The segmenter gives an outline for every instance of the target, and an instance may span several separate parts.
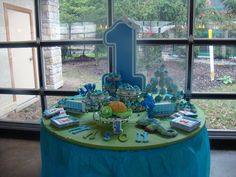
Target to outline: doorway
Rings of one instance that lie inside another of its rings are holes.
[[[8,50],[8,55],[10,70],[11,78],[11,82],[12,88],[38,88],[37,69],[37,64],[35,52],[35,48],[12,48]],[[6,3],[3,3],[4,9],[4,15],[6,32],[6,36],[7,42],[16,41],[30,41],[34,40],[34,32],[33,25],[32,10],[22,7]],[[13,100],[17,105],[17,107],[26,107],[22,105],[29,105],[29,101],[32,105],[32,100],[36,97],[31,95],[14,95]]]

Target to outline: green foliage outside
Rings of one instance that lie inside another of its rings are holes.
[[[154,22],[157,26],[160,21],[168,21],[175,25],[175,28],[169,30],[169,32],[148,35],[141,32],[141,37],[150,37],[154,38],[165,37],[169,38],[170,31],[176,37],[186,37],[187,33],[187,18],[188,0],[150,0],[146,1],[142,0],[116,0],[114,3],[114,19],[117,20],[125,16],[132,18],[138,21],[145,21],[147,26],[150,25],[150,30]],[[104,32],[107,26],[107,1],[101,0],[59,0],[60,4],[60,19],[61,23],[67,23],[71,28],[71,24],[77,22],[93,22],[97,25],[96,38],[102,38]],[[222,0],[225,6],[225,9],[223,13],[213,7],[207,5],[208,0],[196,0],[195,3],[195,36],[200,37],[207,38],[207,30],[212,27],[213,24],[217,26],[223,33],[223,37],[236,37],[235,28],[232,28],[232,21],[235,20],[236,6],[236,0]],[[153,61],[157,59],[161,59],[161,55],[160,48],[155,46],[144,49],[144,57],[143,63],[146,63],[147,67],[152,66]],[[215,48],[215,57],[220,59],[224,58],[225,59],[235,56],[236,51],[236,47],[230,47],[220,46]],[[106,52],[106,47],[103,45],[96,45],[94,52],[96,59],[102,57]],[[186,55],[186,51],[181,47],[176,47],[176,54],[183,53],[180,55]],[[200,47],[196,46],[194,49],[194,56],[197,57],[200,51]],[[153,55],[157,56],[153,60]],[[70,51],[69,55],[73,57]],[[71,35],[69,34],[69,39]]]
[[[134,20],[141,21],[172,21],[176,23],[177,24],[183,24],[187,22],[187,1],[185,0],[158,0],[160,1],[152,0],[145,1],[141,0],[118,0],[120,1],[115,1],[115,16],[117,19],[121,17],[126,16],[133,18]]]
[[[119,19],[125,16],[129,17],[137,21],[142,21],[146,22],[145,26],[150,26],[150,30],[152,28],[153,24],[159,24],[160,21],[166,21],[171,22],[172,25],[176,25],[172,32],[172,30],[169,30],[177,37],[186,37],[187,33],[186,27],[187,21],[187,1],[185,0],[158,0],[160,1],[152,0],[147,1],[139,0],[121,0],[119,1],[115,1],[115,20]],[[164,33],[155,34],[155,36],[147,36],[143,33],[141,33],[141,37],[148,37],[156,38],[160,37],[167,38],[172,36],[169,36],[168,32],[164,32]]]
[[[145,1],[141,0],[119,0],[114,1],[115,5],[115,19],[119,19],[125,16],[130,17],[136,20],[141,21],[170,21],[174,23],[179,26],[186,25],[187,19],[187,5],[186,0],[171,0],[167,1],[163,0],[158,1],[154,0]],[[61,23],[67,23],[70,27],[72,23],[78,22],[82,22],[87,21],[96,23],[98,27],[96,31],[96,38],[101,38],[105,29],[104,27],[107,21],[107,5],[104,0],[69,0],[71,1],[64,0],[60,0],[60,19]],[[144,59],[143,63],[147,63],[147,67],[152,66],[153,61],[161,58],[161,52],[160,48],[156,47],[147,48],[144,47]],[[94,52],[97,59],[100,56],[104,56],[105,46],[97,45]],[[176,28],[174,32],[179,33],[177,32],[183,29],[179,28]],[[70,51],[70,56],[74,57],[73,56]],[[143,33],[142,37],[146,37]]]
[[[229,11],[231,13],[236,14],[236,1],[234,0],[223,0],[223,2],[226,7]]]
[[[170,1],[162,0],[157,1],[155,0],[144,1],[142,0],[120,0],[115,2],[115,19],[117,20],[125,16],[129,17],[137,21],[147,21],[146,25],[152,27],[152,22],[156,22],[156,26],[159,21],[169,21],[173,23],[178,26],[185,25],[187,21],[187,5],[186,1],[182,0],[168,0]],[[138,67],[143,67],[147,69],[153,68],[162,61],[162,50],[161,46],[152,46],[148,45],[146,46],[141,46],[140,60]],[[152,36],[146,36],[147,34],[141,32],[141,37],[150,37],[154,38],[163,37],[169,37],[164,35],[163,33],[161,37],[160,34],[150,35]],[[179,33],[178,32],[183,29],[178,28],[177,27],[175,33]]]
[[[106,2],[103,0],[59,0],[60,6],[59,10],[60,12],[60,22],[63,23],[68,23],[82,22],[87,21],[96,23],[101,24],[106,24],[106,19],[107,21],[106,14]]]
[[[197,0],[199,1],[195,1],[195,8],[196,6],[195,13],[195,28],[194,32],[195,32],[194,36],[201,38],[208,38],[208,29],[211,29],[215,26],[217,26],[217,30],[213,29],[213,37],[216,38],[235,38],[235,26],[233,22],[234,21],[236,20],[236,1],[234,0],[222,0],[223,6],[224,4],[223,10],[218,10],[217,7],[207,5],[206,0]],[[222,46],[215,46],[214,49],[214,54],[215,58],[220,59],[228,59],[231,57],[236,56],[236,47]],[[195,47],[194,50],[194,56],[196,57],[198,56],[200,51],[199,47]],[[221,33],[220,35],[217,33]]]
[[[216,80],[222,81],[225,85],[229,85],[234,83],[234,79],[230,76],[229,75],[225,75],[225,76],[218,79]]]

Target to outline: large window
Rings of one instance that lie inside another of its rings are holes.
[[[179,88],[184,90],[186,99],[190,99],[205,112],[208,129],[224,129],[232,131],[236,128],[235,108],[236,104],[236,32],[236,2],[228,0],[150,0],[146,1],[140,0],[34,0],[27,1],[21,0],[0,0],[0,101],[1,105],[0,114],[0,125],[5,122],[38,123],[44,109],[56,103],[60,98],[76,94],[78,88],[89,82],[96,83],[97,87],[101,89],[101,76],[105,73],[112,71],[113,66],[111,51],[103,43],[103,33],[115,21],[124,17],[132,18],[140,27],[137,36],[137,55],[136,70],[140,73],[144,74],[148,82],[160,63],[165,64],[169,74],[175,81]]]
[[[139,24],[141,28],[138,34],[138,38],[187,38],[187,19],[188,5],[187,0],[178,0],[158,1],[152,0],[148,1],[138,0],[124,0],[120,1],[116,0],[114,2],[114,19],[117,20],[125,16],[133,19]]]

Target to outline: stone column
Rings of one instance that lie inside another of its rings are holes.
[[[60,32],[59,11],[59,0],[41,0],[41,7],[42,29],[42,34],[43,40],[60,40]],[[63,86],[62,67],[61,48],[59,47],[45,47],[44,49],[43,47],[44,57],[45,68],[46,82],[46,87],[49,89],[57,89]]]

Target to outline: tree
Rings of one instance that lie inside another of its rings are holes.
[[[152,33],[152,29],[153,23],[156,23],[156,27],[160,21],[168,21],[175,25],[175,32],[183,30],[182,27],[187,25],[187,1],[185,0],[155,0],[116,0],[115,3],[115,20],[119,19],[124,16],[129,17],[137,21],[144,21],[146,22],[145,26],[149,26],[150,34],[145,33],[141,33],[142,37],[158,37],[161,35],[156,33]],[[142,46],[142,56],[139,63],[139,67],[144,67],[148,70],[151,68],[155,67],[154,63],[156,64],[162,61],[162,46]]]
[[[186,26],[187,22],[187,4],[186,0],[167,0],[169,1],[163,0],[118,0],[120,1],[115,1],[115,18],[118,19],[124,16],[126,16],[132,18],[137,21],[145,21],[145,26],[149,26],[150,32],[151,33],[146,36],[144,34],[140,34],[144,37],[154,37],[152,32],[153,26],[153,24],[159,25],[160,20],[161,21],[166,21],[171,22],[176,27],[174,28],[175,32],[177,32],[181,31],[183,26]],[[161,36],[160,35],[160,34],[156,36],[155,37]],[[162,37],[166,37],[168,36],[164,36]]]
[[[236,1],[234,0],[223,0],[223,4],[224,4],[228,11],[228,15],[230,19],[230,22],[228,26],[230,29],[228,30],[229,36],[228,36],[226,37],[231,37],[235,38],[236,36],[235,28],[235,24],[231,22],[234,21],[235,21],[236,17]],[[227,56],[236,56],[236,48],[232,46],[228,46],[227,49]]]
[[[60,13],[60,19],[62,23],[71,23],[88,21],[97,22],[104,22],[106,18],[105,17],[106,13],[104,13],[105,11],[105,4],[103,0],[60,0],[60,9],[59,7]]]
[[[179,23],[186,23],[187,19],[187,5],[186,1],[182,0],[161,0],[155,1],[157,0],[120,0],[115,2],[115,13],[116,17],[128,16],[138,21],[153,21],[151,20],[160,21],[173,21]]]
[[[185,0],[150,0],[118,0],[114,1],[115,5],[115,20],[119,19],[124,16],[130,17],[137,21],[148,21],[151,31],[152,29],[152,24],[153,20],[157,25],[161,21],[168,21],[175,25],[175,32],[183,30],[182,27],[187,25],[187,1]],[[107,14],[106,2],[103,0],[60,0],[60,18],[62,23],[67,23],[70,25],[75,22],[80,22],[87,21],[97,23],[95,24],[106,24],[107,18],[106,16]],[[151,32],[151,36],[144,36],[148,34],[141,34],[145,37],[158,37],[159,34],[152,34]],[[101,30],[97,30],[97,37],[101,37]],[[157,51],[150,50],[155,53],[160,52],[160,49]],[[147,65],[151,66],[151,62]],[[104,26],[100,25],[98,26]],[[97,28],[100,29],[100,27]]]
[[[195,12],[195,16],[197,17],[201,17],[201,15],[203,12],[203,11],[206,7],[206,0],[198,0],[196,1],[195,2],[195,10],[194,8]]]
[[[223,0],[223,2],[226,7],[230,12],[231,13],[236,14],[236,1],[234,0]]]

